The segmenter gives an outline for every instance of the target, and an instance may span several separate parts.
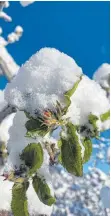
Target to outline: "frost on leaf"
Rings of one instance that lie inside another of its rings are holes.
[[[29,216],[28,210],[27,206],[28,208],[27,201],[26,192],[29,186],[29,183],[27,182],[23,182],[22,184],[20,183],[15,183],[12,189],[12,200],[11,205],[12,211],[14,216]]]
[[[29,176],[35,173],[37,170],[38,169],[40,168],[43,162],[43,150],[40,143],[36,144],[38,143],[30,143],[23,151],[20,157],[21,157],[21,159],[25,161],[25,165],[29,167],[29,173],[28,171]]]
[[[37,176],[34,176],[33,179],[33,186],[35,190],[36,194],[37,192],[38,197],[40,200],[42,202],[46,205],[50,206],[55,203],[55,198],[51,196],[50,188],[49,187],[45,181],[46,180],[44,180]]]
[[[77,135],[75,126],[71,123],[68,123],[66,126],[67,133],[66,131],[66,136],[62,136],[61,134],[61,143],[62,141],[61,150],[61,158],[63,166],[67,169],[67,171],[77,176],[82,176],[83,172],[82,161],[81,151],[81,147],[79,143],[79,139]]]

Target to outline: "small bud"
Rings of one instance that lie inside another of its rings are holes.
[[[51,112],[47,111],[44,111],[43,115],[46,117],[51,117]]]

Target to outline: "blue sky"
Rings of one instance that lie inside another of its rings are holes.
[[[9,51],[19,65],[23,64],[30,56],[43,47],[54,47],[64,52],[73,57],[76,61],[78,65],[82,67],[84,73],[91,77],[93,73],[101,64],[105,62],[110,63],[110,2],[106,1],[102,2],[98,1],[80,2],[38,2],[37,2],[27,7],[23,8],[19,2],[11,2],[9,8],[5,11],[14,18],[12,23],[7,23],[0,19],[0,24],[3,28],[4,36],[13,31],[16,25],[21,25],[24,29],[24,33],[20,41],[14,44],[7,46]],[[6,80],[4,77],[0,79],[0,88],[3,89],[6,84]],[[109,130],[102,135],[109,136]]]
[[[54,47],[66,53],[74,58],[77,62],[83,69],[84,73],[91,77],[93,73],[104,61],[109,63],[110,59],[110,45],[109,35],[110,27],[110,2],[95,2],[88,1],[90,2],[81,2],[36,2],[25,8],[21,6],[19,2],[10,2],[10,7],[5,11],[14,18],[12,23],[7,23],[1,20],[0,19],[0,24],[3,28],[4,32],[4,36],[13,31],[16,25],[20,25],[24,27],[24,32],[23,36],[19,42],[8,46],[10,52],[17,62],[20,65],[25,62],[28,58],[38,50],[43,47]]]

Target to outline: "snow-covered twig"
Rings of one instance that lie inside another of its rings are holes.
[[[3,9],[9,7],[9,2],[7,1],[0,1],[0,18],[3,18],[5,21],[10,22],[12,21],[12,18],[3,11]]]
[[[5,47],[1,47],[0,45],[0,67],[1,75],[5,75],[9,82],[12,78],[17,72],[19,68],[19,67],[15,62],[14,60],[8,52]]]

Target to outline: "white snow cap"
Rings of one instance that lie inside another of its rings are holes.
[[[106,63],[105,63],[101,65],[96,71],[93,76],[93,79],[97,82],[104,88],[109,88],[110,86],[109,85],[110,71],[110,64]]]
[[[32,115],[34,115],[36,111],[42,111],[47,108],[54,109],[57,99],[64,106],[64,93],[73,87],[75,83],[79,80],[82,74],[82,70],[71,57],[53,48],[43,48],[29,59],[19,70],[17,76],[13,79],[11,83],[7,84],[5,92],[5,97],[8,103],[16,107],[21,110],[25,110]],[[92,113],[99,116],[109,110],[109,102],[106,96],[105,91],[101,88],[99,84],[84,75],[71,99],[71,105],[66,116],[75,124],[83,125],[83,124],[87,123],[89,113]]]
[[[77,80],[78,80],[82,73],[82,70],[76,63],[72,58],[63,53],[62,53],[55,49],[51,48],[45,48],[43,49],[42,49],[34,55],[21,67],[17,76],[13,79],[11,83],[7,85],[5,93],[6,98],[10,105],[11,104],[12,104],[20,109],[24,109],[31,113],[32,114],[37,110],[42,110],[47,108],[51,108],[56,104],[56,100],[60,101],[64,99],[63,94],[72,87]]]

